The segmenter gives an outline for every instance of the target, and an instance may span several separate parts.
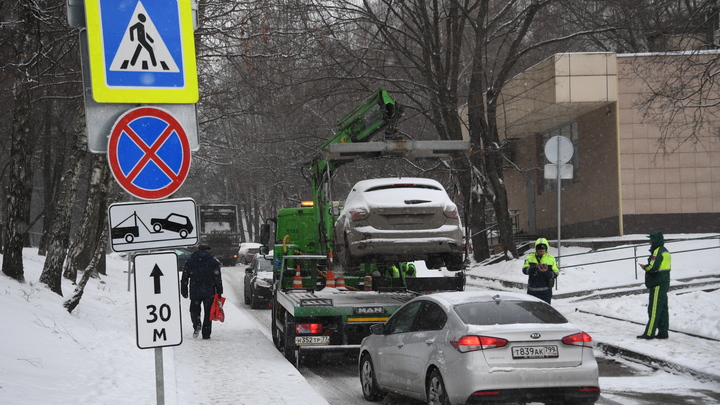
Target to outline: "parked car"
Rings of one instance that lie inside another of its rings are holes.
[[[253,309],[268,308],[273,296],[273,254],[263,255],[257,252],[245,271],[244,286],[244,296],[245,304],[249,304]]]
[[[263,246],[259,243],[245,242],[247,243],[241,243],[238,252],[238,259],[241,264],[246,264],[250,263],[253,259],[255,254],[259,253],[260,247]]]
[[[570,323],[553,307],[538,299],[526,294],[489,291],[465,291],[431,294],[418,297],[405,304],[383,324],[376,324],[371,327],[371,334],[362,341],[359,356],[359,374],[364,398],[371,401],[377,400],[389,392],[436,404],[497,403],[537,402],[559,404],[594,404],[600,396],[597,363],[594,356],[591,336]]]
[[[435,180],[420,178],[386,178],[360,181],[354,185],[334,226],[334,240],[336,255],[344,268],[351,268],[377,258],[380,262],[425,260],[429,268],[439,268],[444,264],[451,270],[460,270],[463,264],[463,236],[461,223],[456,205],[452,202],[442,185]]]

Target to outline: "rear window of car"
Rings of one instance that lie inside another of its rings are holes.
[[[507,301],[460,304],[454,307],[455,311],[464,323],[475,325],[496,325],[519,324],[533,323],[548,324],[558,324],[567,323],[568,321],[565,317],[552,307],[544,303],[525,301]]]

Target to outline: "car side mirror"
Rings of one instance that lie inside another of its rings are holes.
[[[259,253],[263,256],[267,255],[269,252],[269,247],[267,246],[261,246],[259,249]]]
[[[373,324],[370,328],[370,332],[375,335],[383,335],[384,333],[384,324],[380,323],[378,324]]]
[[[261,224],[260,229],[260,242],[263,246],[267,246],[269,242],[270,232],[270,225],[266,223],[265,224]]]

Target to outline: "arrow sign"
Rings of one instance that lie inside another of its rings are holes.
[[[135,277],[135,301],[137,336],[137,346],[141,349],[180,345],[182,341],[180,296],[179,291],[179,278],[177,268],[177,255],[173,252],[159,252],[155,253],[138,254],[133,258]],[[165,269],[164,273],[161,269]]]
[[[157,294],[161,294],[161,282],[160,277],[164,275],[163,274],[160,268],[156,263],[155,265],[151,273],[150,272],[150,277],[154,278],[154,293]]]

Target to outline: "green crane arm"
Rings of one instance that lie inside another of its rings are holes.
[[[340,162],[333,163],[326,160],[326,150],[329,145],[340,143],[351,143],[366,142],[382,130],[389,126],[388,132],[394,134],[395,126],[402,113],[402,109],[383,88],[380,88],[351,112],[338,122],[339,129],[330,139],[323,143],[318,154],[312,162],[312,182],[314,206],[322,245],[327,247],[327,251],[332,250],[332,230],[334,223],[326,186]]]

